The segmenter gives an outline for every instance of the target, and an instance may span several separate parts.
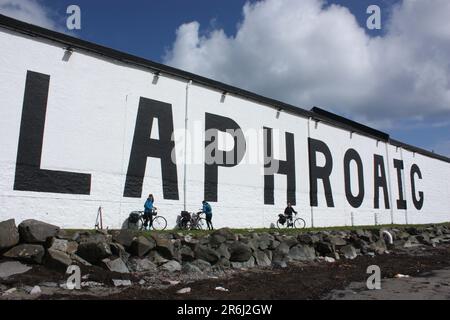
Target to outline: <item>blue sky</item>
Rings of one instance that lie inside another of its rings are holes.
[[[238,0],[228,1],[194,0],[139,1],[135,0],[124,1],[60,0],[0,0],[0,12],[8,14],[12,6],[29,4],[32,11],[42,10],[47,24],[36,18],[36,23],[64,32],[67,7],[72,4],[80,5],[82,16],[82,29],[74,33],[77,37],[159,62],[165,63],[197,73],[271,97],[306,108],[317,105],[329,110],[376,127],[389,133],[396,139],[450,156],[450,84],[450,65],[444,56],[450,56],[450,33],[442,33],[441,27],[450,29],[437,15],[450,16],[450,6],[445,4],[446,0],[431,0],[437,3],[425,8],[406,0],[330,0],[317,6],[318,0],[278,0],[284,4],[279,5],[270,0],[265,5],[250,7],[246,16],[242,10],[247,1]],[[260,43],[265,36],[269,37],[283,34],[281,42],[276,42],[280,52],[267,53],[270,59],[262,61],[256,52],[253,57],[238,39],[245,38]],[[268,82],[248,81],[248,74],[256,74],[261,70],[257,62],[249,65],[248,61],[260,61],[272,65],[283,61],[281,69],[296,70],[289,73],[268,73],[264,76],[277,80],[272,85]],[[300,32],[287,41],[285,33],[310,26],[288,17],[289,12],[309,12],[318,22],[316,30]],[[367,7],[373,4],[380,6],[382,14],[382,29],[373,31],[366,29]],[[217,42],[222,44],[224,57],[229,53],[229,64],[238,65],[238,70],[225,71],[233,68],[213,58],[205,65],[199,66],[198,61],[204,61],[204,52],[210,57],[215,56]],[[306,54],[302,48],[316,48],[321,54]],[[329,28],[329,19],[336,18],[336,28]],[[186,58],[184,54],[193,44],[192,57]],[[301,48],[295,55],[282,52]],[[340,5],[338,9],[326,10],[333,4]],[[244,69],[245,76],[239,76],[239,69]],[[330,64],[322,70],[324,60]],[[351,23],[354,17],[357,22],[356,26]],[[428,51],[427,47],[433,47],[433,52]],[[323,78],[315,76],[323,73]],[[430,7],[437,4],[436,10]]]

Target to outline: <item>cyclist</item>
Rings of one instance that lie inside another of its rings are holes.
[[[286,215],[288,226],[293,225],[293,214],[294,212],[296,216],[297,215],[297,211],[293,208],[290,202],[288,202],[287,205],[286,210],[285,208],[284,212],[285,217]]]
[[[152,194],[149,194],[149,195],[144,205],[144,229],[146,229],[148,225],[152,226],[153,222],[153,215],[154,209],[156,209],[153,204],[154,204],[154,198]],[[150,221],[150,225],[149,223]]]
[[[214,230],[212,223],[212,209],[209,203],[204,200],[202,202],[202,210],[205,214],[207,225],[209,230]]]

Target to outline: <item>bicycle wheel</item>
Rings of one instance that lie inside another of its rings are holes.
[[[300,218],[298,218],[294,220],[294,228],[300,229],[304,229],[306,227],[306,223],[304,219]]]
[[[200,230],[201,230],[205,229],[207,225],[206,220],[205,218],[200,218],[197,223],[195,227],[195,229]]]
[[[167,221],[164,217],[160,216],[156,216],[153,220],[152,227],[154,230],[158,230],[160,231],[164,230],[167,226]]]
[[[277,228],[282,229],[280,228],[285,228],[287,225],[287,220],[285,223],[281,223],[279,219],[278,219],[276,223],[277,224]]]

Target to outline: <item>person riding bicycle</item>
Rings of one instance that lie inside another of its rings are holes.
[[[144,205],[144,228],[147,228],[148,225],[152,226],[153,222],[153,218],[154,210],[157,208],[153,206],[154,202],[154,198],[152,194],[149,194],[149,195]],[[150,221],[150,225],[149,223]]]
[[[287,219],[288,225],[292,225],[293,221],[293,214],[294,212],[296,216],[297,215],[297,211],[293,208],[290,202],[288,202],[287,205],[286,209],[284,211],[284,215],[285,215]]]
[[[202,202],[202,210],[205,214],[207,225],[209,230],[214,230],[212,223],[212,209],[209,203],[204,200]]]

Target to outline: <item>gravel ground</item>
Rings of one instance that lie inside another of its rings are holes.
[[[99,268],[82,269],[83,281],[86,286],[81,290],[68,290],[60,287],[65,281],[66,275],[37,266],[25,273],[0,280],[0,299],[195,299],[207,300],[212,299],[365,299],[446,299],[450,297],[450,245],[443,245],[436,248],[422,246],[414,248],[404,249],[374,257],[360,256],[353,260],[343,259],[333,263],[323,261],[301,264],[292,264],[286,269],[276,269],[270,268],[208,273],[193,275],[174,273],[132,274],[126,275],[107,272]],[[366,273],[367,267],[374,264],[380,266],[382,279],[382,290],[366,290],[365,282],[369,274]],[[129,287],[114,287],[112,279],[130,280],[133,285]],[[39,285],[43,293],[35,295],[28,294],[34,285]],[[187,287],[191,288],[191,293],[180,294],[176,291]],[[410,276],[409,278],[394,278],[398,273]],[[14,293],[4,294],[10,288],[18,288]],[[215,287],[222,287],[230,291],[218,291]]]

